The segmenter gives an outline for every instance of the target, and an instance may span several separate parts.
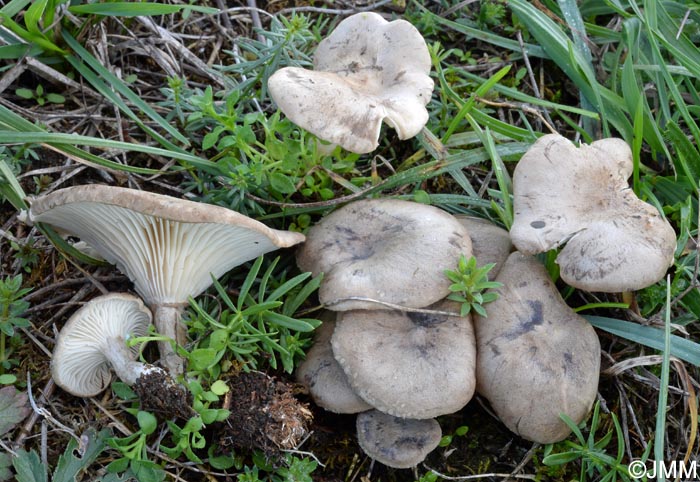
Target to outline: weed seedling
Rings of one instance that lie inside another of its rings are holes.
[[[22,288],[22,274],[17,276],[0,281],[0,384],[5,384],[14,383],[17,378],[13,375],[8,375],[4,372],[9,369],[18,362],[10,358],[12,349],[6,345],[8,338],[14,337],[16,329],[30,326],[29,320],[21,317],[29,307],[29,303],[22,298],[32,290],[29,288]]]
[[[488,273],[495,265],[495,263],[490,263],[478,268],[475,256],[467,259],[465,255],[461,255],[459,261],[457,270],[445,270],[445,274],[453,284],[449,288],[452,293],[448,297],[448,299],[461,303],[460,315],[465,316],[473,310],[480,316],[486,317],[486,311],[482,305],[494,301],[498,298],[498,294],[492,291],[484,292],[485,290],[498,288],[502,286],[501,283],[488,280]]]

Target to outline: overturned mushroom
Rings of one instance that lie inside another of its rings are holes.
[[[270,94],[279,107],[293,122],[323,139],[340,145],[351,152],[369,153],[377,147],[382,120],[394,128],[400,139],[408,139],[419,133],[428,120],[426,105],[430,100],[434,84],[430,77],[431,60],[426,43],[416,28],[404,20],[388,22],[377,13],[365,12],[348,17],[339,24],[329,37],[320,43],[314,55],[314,70],[291,67],[281,69],[271,76],[268,82]]]
[[[328,311],[320,316],[324,323],[315,330],[315,338],[313,346],[307,351],[305,360],[299,366],[296,371],[297,380],[308,389],[315,403],[325,409],[337,413],[357,413],[373,408],[353,391],[343,370],[332,354],[331,337],[335,327],[335,313]]]
[[[362,299],[368,299],[419,309],[448,296],[451,283],[444,273],[445,269],[453,269],[461,254],[468,257],[472,255],[469,233],[453,216],[435,207],[412,202],[392,199],[356,201],[333,212],[309,230],[306,241],[297,252],[297,263],[302,270],[325,274],[319,292],[320,301],[330,309],[340,311],[355,309],[382,309],[383,305]]]
[[[163,369],[136,361],[137,347],[128,348],[126,343],[127,338],[145,336],[151,321],[151,314],[140,299],[132,295],[121,293],[114,293],[93,299],[73,314],[63,327],[58,337],[51,364],[51,372],[56,384],[73,395],[87,397],[97,395],[108,386],[112,378],[111,368],[122,381],[128,385],[134,385],[140,378]]]
[[[187,304],[188,297],[195,297],[211,285],[213,275],[216,279],[239,264],[278,248],[291,246],[304,241],[304,236],[298,233],[274,230],[257,221],[225,208],[131,189],[98,185],[88,185],[61,189],[32,201],[28,220],[57,226],[83,239],[109,262],[113,263],[134,282],[136,290],[154,312],[154,324],[160,333],[182,344],[186,342],[186,331],[180,320],[181,312]],[[175,375],[183,372],[183,364],[169,342],[159,342],[164,365]]]
[[[566,414],[577,424],[584,420],[596,398],[600,365],[600,347],[596,333],[589,323],[570,309],[562,299],[543,266],[534,258],[515,252],[507,260],[496,279],[504,285],[497,290],[499,298],[488,305],[488,318],[474,317],[477,345],[477,361],[476,365],[477,391],[488,399],[495,412],[509,429],[524,438],[541,443],[551,443],[564,439],[571,431],[559,415]]]
[[[466,405],[473,395],[475,386],[475,339],[470,317],[447,316],[438,312],[454,313],[459,311],[457,303],[444,301],[430,307],[438,313],[410,313],[382,310],[356,310],[339,313],[331,341],[334,355],[345,372],[354,391],[372,406],[383,412],[399,417],[423,419],[456,412]]]
[[[442,436],[441,428],[437,421],[433,419],[416,420],[395,417],[376,410],[371,410],[358,415],[356,423],[359,443],[364,452],[372,458],[388,466],[395,468],[408,468],[413,467],[424,460],[427,455],[438,446]]]
[[[629,187],[627,181],[633,170],[632,155],[629,147],[622,139],[605,139],[577,147],[561,135],[544,135],[529,149],[516,166],[513,182],[515,215],[511,233],[513,243],[518,250],[526,254],[540,253],[565,244],[557,258],[563,280],[574,287],[591,291],[617,292],[637,290],[653,284],[662,278],[673,261],[676,239],[673,228],[654,207],[640,200]]]

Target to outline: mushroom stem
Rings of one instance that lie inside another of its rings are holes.
[[[186,328],[182,322],[181,318],[183,306],[162,305],[154,306],[154,325],[158,333],[173,340],[179,345],[184,345],[187,340],[187,335]],[[158,346],[161,357],[161,362],[168,372],[175,377],[184,373],[184,360],[175,351],[170,341],[159,341]]]
[[[141,375],[145,372],[148,365],[132,360],[132,356],[130,351],[125,342],[124,338],[120,337],[112,337],[107,339],[104,347],[103,354],[120,380],[130,386],[134,384]]]

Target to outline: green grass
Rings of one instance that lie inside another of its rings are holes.
[[[636,294],[641,316],[663,320],[663,330],[628,321],[619,300],[566,291],[567,297],[596,310],[586,318],[629,357],[654,352],[663,354],[655,419],[642,425],[654,428],[654,458],[668,457],[679,435],[667,426],[668,385],[675,379],[668,362],[672,356],[682,360],[697,379],[700,294],[697,288],[698,252],[691,247],[698,236],[698,192],[700,188],[700,11],[693,2],[598,0],[488,1],[461,6],[456,2],[409,2],[404,14],[426,37],[432,58],[435,89],[426,130],[413,141],[397,142],[386,129],[376,158],[336,150],[326,155],[312,137],[272,110],[265,81],[278,68],[290,65],[309,67],[314,46],[337,21],[334,16],[310,15],[271,16],[264,30],[236,40],[235,49],[225,42],[209,71],[192,73],[192,79],[140,73],[140,84],[129,83],[105,66],[88,44],[97,24],[124,35],[139,15],[152,15],[171,24],[216,13],[215,7],[115,2],[67,6],[70,18],[62,9],[67,2],[14,0],[1,7],[0,58],[6,71],[26,54],[79,81],[119,115],[130,130],[131,140],[65,132],[39,122],[13,107],[62,109],[60,105],[36,106],[36,96],[0,106],[0,196],[16,210],[26,209],[25,192],[34,186],[23,173],[42,164],[29,158],[32,151],[56,153],[147,187],[154,178],[197,199],[238,210],[278,228],[304,230],[339,203],[359,197],[394,196],[433,204],[449,211],[487,217],[509,228],[513,218],[511,171],[533,140],[551,128],[586,142],[609,136],[621,137],[632,146],[634,165],[631,187],[643,199],[660,209],[673,225],[679,240],[669,279]],[[292,370],[309,341],[303,313],[315,285],[295,272],[291,258],[260,267],[262,260],[232,274],[225,282],[240,289],[241,303],[221,283],[202,300],[194,300],[190,312],[192,353],[208,383],[215,383],[223,360],[258,368]],[[602,479],[613,480],[620,471],[620,450],[612,463],[592,465],[600,441],[577,436],[577,457],[544,459],[581,463],[569,475],[587,481],[593,466]],[[46,227],[41,232],[66,255],[83,262],[90,261]],[[237,463],[245,481],[274,471]],[[616,418],[614,427],[602,440],[623,443]],[[282,293],[293,309],[278,307]],[[222,334],[233,355],[220,350]],[[231,327],[248,323],[234,337]],[[300,458],[286,464],[299,470]],[[113,160],[117,151],[129,162]],[[652,443],[650,432],[637,436]],[[640,450],[638,442],[622,452]],[[147,96],[140,94],[145,84],[151,87]],[[248,291],[255,285],[260,299]]]

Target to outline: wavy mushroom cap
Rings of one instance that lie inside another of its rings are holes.
[[[553,443],[568,437],[570,430],[560,417],[563,412],[577,424],[584,420],[596,398],[600,367],[600,347],[597,335],[589,323],[566,305],[542,264],[532,257],[514,251],[507,260],[496,279],[504,286],[495,290],[499,295],[498,299],[486,305],[488,318],[474,316],[477,345],[476,375],[478,393],[488,399],[495,412],[509,429],[523,438],[540,443]]]
[[[376,149],[382,121],[396,130],[400,139],[408,139],[418,134],[429,118],[425,107],[430,100],[434,84],[429,75],[431,62],[427,46],[423,38],[414,26],[403,20],[388,22],[377,13],[365,12],[351,16],[342,21],[330,35],[319,44],[314,55],[314,70],[291,67],[281,69],[271,76],[268,82],[270,94],[279,107],[293,122],[323,139],[338,144],[351,152],[366,153]]]
[[[359,444],[365,453],[372,458],[390,467],[397,468],[408,468],[413,467],[424,460],[427,455],[438,446],[443,435],[439,423],[434,419],[417,420],[394,417],[376,410],[371,410],[358,415],[356,423]]]
[[[306,241],[297,252],[297,263],[302,270],[325,274],[319,290],[319,298],[329,309],[340,311],[355,309],[382,309],[381,304],[347,299],[353,297],[363,297],[413,308],[425,307],[442,299],[450,293],[449,287],[451,283],[444,273],[445,269],[454,269],[462,253],[469,258],[472,253],[469,233],[453,216],[435,207],[413,202],[390,199],[378,199],[353,202],[333,212],[309,230]]]
[[[476,353],[475,338],[470,317],[447,316],[443,314],[409,313],[381,310],[371,311],[358,310],[339,313],[331,342],[334,356],[346,374],[354,391],[369,404],[381,411],[398,417],[424,419],[456,412],[466,405],[474,394]],[[434,310],[459,313],[458,303],[444,301],[432,306]]]
[[[136,290],[149,305],[185,304],[189,296],[195,297],[211,285],[213,275],[217,278],[238,265],[278,248],[292,246],[303,241],[305,237],[298,233],[274,230],[257,221],[225,208],[127,188],[98,185],[86,185],[61,189],[31,201],[30,220],[56,226],[83,239],[109,262],[114,264],[134,282]]]
[[[574,287],[591,291],[617,292],[641,289],[659,281],[673,263],[676,240],[675,231],[654,207],[640,200],[629,187],[627,180],[633,169],[631,149],[622,139],[605,139],[577,147],[561,135],[551,134],[542,137],[529,149],[516,166],[513,179],[514,199],[514,222],[510,232],[513,243],[518,250],[526,254],[535,254],[565,245],[557,259],[563,280]]]
[[[322,325],[315,330],[315,337],[313,346],[307,351],[305,360],[298,367],[296,373],[297,380],[306,387],[317,405],[331,412],[348,414],[361,412],[373,408],[357,395],[350,385],[345,373],[333,355],[331,344],[331,337],[335,327],[335,313],[329,311],[321,315]]]
[[[53,354],[51,365],[52,376],[57,385],[73,395],[84,397],[89,397],[99,394],[109,385],[112,375],[110,362],[106,353],[117,351],[124,353],[132,360],[137,356],[137,347],[126,348],[125,341],[131,337],[146,336],[151,319],[151,313],[139,298],[125,293],[114,293],[96,298],[87,303],[72,315],[60,331]]]

